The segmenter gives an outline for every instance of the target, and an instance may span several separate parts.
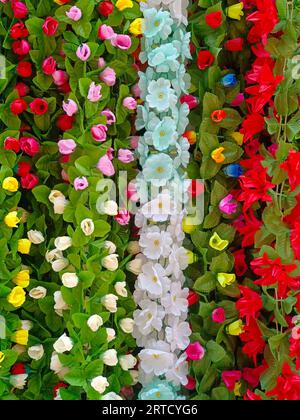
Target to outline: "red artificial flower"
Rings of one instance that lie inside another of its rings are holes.
[[[114,5],[109,1],[104,1],[100,3],[97,9],[100,15],[101,15],[105,17],[109,16],[114,10]]]
[[[260,311],[263,305],[262,299],[260,295],[251,289],[245,286],[239,285],[239,288],[242,295],[236,303],[236,307],[238,311],[241,318],[246,318],[246,322],[247,326],[250,322],[250,319],[253,318],[255,319],[258,311]]]
[[[270,260],[266,252],[264,255],[255,259],[251,262],[251,266],[254,273],[261,277],[261,278],[255,281],[255,284],[258,284],[262,286],[267,286],[278,285],[278,298],[286,298],[289,290],[295,290],[299,288],[300,284],[299,278],[292,278],[289,274],[297,268],[297,264],[283,264],[280,257],[275,260]]]
[[[186,103],[188,106],[190,110],[191,110],[197,107],[198,106],[198,102],[195,96],[194,96],[190,94],[186,94],[181,96],[180,101],[181,104]]]
[[[21,98],[17,99],[15,99],[10,105],[10,109],[13,114],[15,115],[19,115],[23,113],[27,108],[28,106],[26,102],[26,101]]]
[[[215,12],[213,12],[208,14],[205,16],[205,20],[207,25],[214,29],[218,28],[222,23],[222,13],[219,11]]]
[[[297,300],[297,301],[295,305],[294,304],[294,308],[298,311],[299,314],[300,312],[300,293],[299,293],[295,296]]]
[[[227,117],[226,111],[224,110],[216,110],[211,113],[211,117],[212,121],[216,123],[220,123],[221,121]]]
[[[46,18],[42,26],[42,29],[45,35],[48,36],[54,36],[57,31],[59,23],[57,20],[49,16],[49,17]]]
[[[259,384],[261,375],[268,367],[267,363],[264,360],[261,366],[259,366],[255,368],[244,368],[243,371],[243,378],[252,388],[256,388]]]
[[[244,142],[246,142],[251,139],[256,135],[263,131],[265,127],[265,121],[263,116],[257,113],[252,113],[247,115],[245,119],[243,120],[242,127],[240,131],[244,136]]]
[[[63,84],[64,85],[59,86],[59,91],[65,94],[69,93],[70,91],[71,93],[71,88],[69,83],[67,82]]]
[[[30,137],[21,137],[20,140],[20,146],[22,151],[28,155],[32,157],[36,155],[40,150],[40,146],[39,142],[35,139]]]
[[[208,50],[201,50],[198,54],[197,61],[197,65],[200,70],[204,70],[209,67],[214,63],[215,59],[214,55]]]
[[[288,173],[289,182],[290,188],[291,186],[291,191],[294,191],[299,184],[300,186],[300,152],[296,152],[295,150],[290,150],[287,159],[284,163],[280,165],[280,168],[284,170]]]
[[[54,386],[52,390],[52,391],[54,398],[56,398],[58,394],[57,393],[59,389],[64,388],[68,388],[68,385],[67,384],[63,382],[60,382]]]
[[[252,401],[255,400],[262,400],[262,398],[261,397],[250,390],[248,389],[246,392],[245,396],[244,394],[244,400]]]
[[[20,151],[20,144],[19,140],[13,137],[7,137],[4,142],[4,149],[7,150],[11,150],[17,153]]]
[[[18,63],[16,70],[18,75],[22,77],[27,78],[31,76],[32,74],[32,65],[30,62],[22,61]]]
[[[276,385],[272,390],[266,393],[267,396],[272,396],[276,397],[276,400],[300,400],[300,376],[292,371],[287,361],[283,366],[282,370],[282,374],[277,378]]]
[[[296,222],[290,234],[290,238],[291,246],[293,250],[294,254],[294,258],[300,261],[300,223],[298,222]]]
[[[18,22],[11,27],[10,32],[10,36],[15,40],[22,38],[26,38],[29,34],[29,33],[23,22]]]
[[[29,89],[30,90],[28,86],[22,82],[18,82],[15,86],[15,88],[17,91],[19,96],[21,97],[25,96],[29,93]]]
[[[237,370],[233,370],[231,371],[223,371],[222,374],[222,379],[229,391],[233,392],[235,387],[236,382],[240,381],[242,377],[242,375],[241,371]]]
[[[256,202],[260,200],[264,202],[272,202],[272,197],[268,193],[269,190],[275,187],[275,185],[268,181],[267,168],[263,168],[258,172],[254,170],[247,171],[244,175],[240,176],[239,180],[242,191],[239,197],[239,201],[244,201],[243,210],[245,212]]]
[[[188,375],[187,377],[188,381],[186,385],[184,385],[184,388],[188,390],[192,390],[191,391],[195,389],[196,387],[196,380],[192,377]]]
[[[191,306],[195,304],[199,301],[199,295],[192,290],[189,290],[188,296],[187,298],[189,307],[190,306]]]
[[[256,0],[256,11],[251,14],[247,16],[246,20],[254,23],[254,26],[250,30],[248,36],[248,40],[250,43],[254,43],[262,41],[263,45],[265,45],[267,40],[267,35],[272,32],[274,28],[278,22],[278,15],[276,5],[273,0]]]
[[[28,10],[27,6],[23,3],[19,1],[16,1],[12,2],[12,8],[13,14],[16,19],[22,19],[26,18],[28,14]]]
[[[43,60],[42,66],[42,70],[44,74],[48,75],[52,75],[55,72],[57,63],[55,59],[51,56]]]
[[[35,175],[30,173],[21,178],[21,184],[22,188],[30,190],[34,188],[39,182],[39,178]]]
[[[264,340],[260,329],[256,321],[252,318],[251,318],[248,325],[245,325],[242,334],[239,335],[240,339],[246,344],[242,347],[242,352],[252,359],[256,367],[257,359],[257,355],[263,353],[266,344]]]
[[[228,51],[234,52],[241,51],[243,50],[244,42],[243,38],[239,37],[237,38],[236,38],[226,41],[224,45],[225,49]]]
[[[295,339],[292,337],[290,337],[290,351],[289,356],[292,358],[296,358],[296,369],[299,370],[300,368],[300,341],[299,339]]]
[[[43,99],[37,98],[38,99],[34,99],[30,104],[30,110],[36,115],[44,115],[48,110],[48,103],[47,101]]]
[[[11,370],[10,371],[12,375],[15,375],[26,374],[26,365],[23,363],[15,363],[11,368]]]
[[[240,277],[241,276],[242,276],[247,272],[248,268],[248,267],[245,261],[245,251],[243,248],[232,253],[234,258],[234,266],[236,275]]]
[[[22,161],[18,163],[17,171],[17,175],[21,177],[23,177],[29,173],[31,169],[31,167],[30,163],[25,161]]]
[[[75,120],[74,117],[72,117],[65,115],[60,115],[57,119],[56,125],[60,130],[65,131],[71,130],[73,126]]]
[[[28,54],[30,50],[30,46],[27,40],[17,40],[12,43],[12,49],[14,53],[20,56],[24,56]]]
[[[245,153],[248,155],[246,156],[252,157],[256,156],[259,151],[261,144],[261,143],[258,138],[255,138],[250,141],[252,142],[247,142],[244,147]]]
[[[245,213],[243,214],[242,218],[239,223],[233,223],[233,226],[238,230],[239,234],[243,236],[242,245],[242,247],[245,247],[250,246],[254,244],[255,235],[262,225],[263,224],[261,220],[257,219],[256,218],[253,210],[252,207],[249,211],[249,214]]]

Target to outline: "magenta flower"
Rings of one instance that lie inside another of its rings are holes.
[[[225,321],[226,317],[224,308],[221,307],[216,309],[212,312],[212,318],[213,322],[218,323],[223,323]]]
[[[238,204],[236,201],[230,201],[233,199],[233,195],[229,194],[226,196],[220,201],[219,206],[220,211],[228,215],[230,215],[236,212]]]
[[[105,141],[107,136],[107,132],[108,128],[104,125],[103,124],[99,124],[92,127],[91,132],[92,136],[95,141],[99,141],[101,142]]]
[[[98,102],[101,98],[102,97],[101,92],[102,86],[100,85],[96,85],[95,82],[92,82],[90,85],[87,98],[91,102]]]
[[[185,351],[187,356],[187,360],[192,360],[197,361],[195,360],[200,360],[204,357],[205,353],[205,350],[199,342],[193,342],[195,343],[190,343],[188,347],[187,347]]]
[[[116,122],[116,118],[114,113],[110,110],[108,109],[104,109],[101,113],[101,115],[106,117],[106,123],[107,125],[111,125],[115,123]]]
[[[99,76],[100,80],[104,82],[107,86],[114,86],[116,82],[116,74],[113,68],[108,67],[102,71]]]
[[[68,80],[68,76],[66,72],[62,70],[56,70],[52,75],[53,81],[56,86],[61,86],[65,84]]]
[[[63,139],[58,141],[59,152],[63,155],[67,155],[71,154],[75,151],[76,147],[76,142],[72,139]]]
[[[68,101],[63,101],[63,109],[67,115],[71,117],[72,116],[77,113],[78,109],[76,102],[71,99],[66,100]]]
[[[128,149],[122,149],[122,148],[118,150],[118,158],[121,162],[126,164],[131,162],[134,161],[134,156],[132,152]]]
[[[130,220],[130,215],[129,211],[125,209],[121,209],[117,215],[116,214],[115,219],[119,224],[123,226],[128,225],[128,224]]]
[[[87,188],[89,184],[87,178],[85,177],[76,177],[74,181],[74,186],[75,190],[83,190]]]
[[[127,97],[123,99],[122,105],[129,110],[135,110],[137,106],[137,101],[132,97]]]
[[[113,29],[113,28],[108,25],[103,24],[103,25],[100,26],[98,32],[98,37],[102,40],[109,40],[113,38],[116,35]]]
[[[82,61],[87,61],[89,58],[91,54],[91,52],[90,48],[87,44],[83,44],[79,46],[76,52],[77,57]]]
[[[110,40],[112,45],[120,49],[126,50],[130,48],[132,43],[131,40],[130,36],[126,35],[114,35]]]

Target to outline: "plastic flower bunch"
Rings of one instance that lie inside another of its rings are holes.
[[[178,385],[187,383],[188,366],[183,352],[189,343],[190,327],[186,320],[188,304],[188,289],[184,286],[185,280],[183,273],[190,261],[191,255],[183,246],[184,234],[181,225],[184,214],[181,204],[187,201],[189,184],[186,180],[185,169],[189,161],[189,143],[182,135],[188,123],[189,106],[179,100],[189,87],[189,79],[185,73],[185,62],[190,56],[188,47],[189,37],[183,26],[179,26],[171,17],[169,11],[146,8],[144,12],[141,62],[148,62],[148,69],[143,73],[139,73],[142,104],[138,106],[138,117],[136,125],[141,134],[139,138],[138,151],[142,171],[137,177],[137,188],[140,198],[140,208],[135,219],[140,235],[139,244],[140,252],[135,259],[137,279],[135,287],[134,297],[138,308],[134,313],[135,324],[133,333],[138,346],[142,348],[139,354],[140,381],[146,387],[141,391],[140,398],[162,399],[167,395],[172,399],[177,399],[176,389]],[[149,184],[155,194],[148,195]]]

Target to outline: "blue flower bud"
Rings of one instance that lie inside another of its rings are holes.
[[[230,73],[230,74],[225,75],[221,80],[222,85],[225,87],[232,87],[236,86],[237,82],[237,79],[235,74],[234,73]]]
[[[240,164],[231,164],[227,166],[223,169],[223,171],[227,176],[237,178],[243,175],[243,170]]]

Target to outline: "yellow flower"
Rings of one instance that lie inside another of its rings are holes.
[[[29,286],[30,280],[29,270],[22,270],[12,279],[13,283],[20,287],[25,288]]]
[[[28,330],[18,330],[12,334],[11,339],[14,342],[18,344],[26,346],[28,342],[28,334],[29,336]]]
[[[137,36],[141,34],[142,34],[142,18],[137,18],[130,24],[129,28],[129,32],[134,35]]]
[[[3,189],[4,189],[10,192],[14,192],[18,191],[19,185],[19,184],[16,178],[12,177],[8,177],[4,179],[2,185]]]
[[[190,234],[196,230],[197,227],[198,226],[193,223],[192,222],[192,218],[190,217],[186,217],[183,219],[182,226],[183,230],[185,233]]]
[[[241,389],[242,383],[239,381],[235,383],[234,392],[235,396],[236,396],[240,397],[241,395],[241,391],[240,393]]]
[[[20,239],[18,242],[18,252],[22,253],[23,254],[29,254],[31,246],[31,241],[27,239]]]
[[[26,297],[25,298],[26,294],[22,287],[18,286],[17,286],[13,288],[10,293],[7,297],[7,301],[16,308],[22,306],[25,301]]]
[[[236,275],[235,274],[223,273],[218,273],[217,278],[218,281],[223,288],[234,283],[236,279]]]
[[[116,5],[117,9],[121,11],[122,11],[128,8],[132,8],[133,6],[133,2],[130,0],[117,0]]]
[[[4,221],[7,226],[11,228],[18,227],[18,223],[20,222],[20,218],[18,218],[17,213],[17,211],[13,211],[11,212],[10,212],[5,216]]]
[[[211,247],[212,248],[219,251],[222,251],[228,246],[229,242],[230,241],[221,239],[219,235],[215,232],[214,233],[210,239],[209,244]]]
[[[3,362],[5,358],[5,354],[1,351],[0,352],[0,368],[1,366],[2,361]]]
[[[224,147],[220,147],[216,149],[211,153],[211,158],[217,163],[223,163],[225,159],[225,157],[223,153],[221,153],[225,150]]]
[[[236,141],[239,146],[243,145],[244,139],[244,135],[242,133],[238,132],[233,132],[230,134],[232,138]]]
[[[240,20],[241,20],[241,18],[244,14],[243,9],[244,5],[243,2],[239,2],[241,3],[238,3],[228,7],[226,11],[227,12],[227,16],[233,19]]]
[[[242,320],[238,320],[228,325],[227,330],[228,334],[235,336],[239,336],[243,331],[243,325]]]
[[[188,250],[186,250],[187,255],[188,259],[188,264],[192,264],[197,261],[197,255],[195,255],[192,251]]]

